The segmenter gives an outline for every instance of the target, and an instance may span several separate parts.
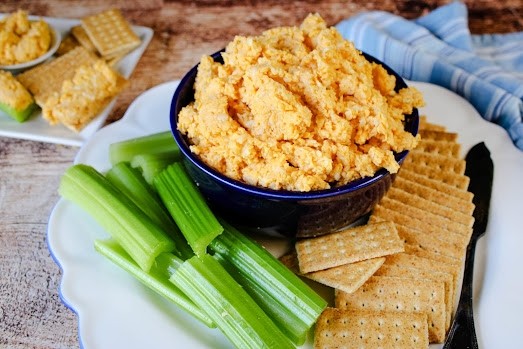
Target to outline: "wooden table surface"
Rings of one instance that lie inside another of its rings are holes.
[[[79,348],[76,315],[61,302],[59,295],[61,272],[49,253],[46,239],[47,221],[53,207],[58,200],[57,189],[61,174],[70,165],[79,148],[75,147],[0,137],[0,348]],[[443,0],[417,0],[287,1],[233,1],[119,0],[112,1],[102,0],[45,0],[1,0],[0,12],[12,12],[19,8],[25,9],[31,14],[55,17],[78,18],[112,7],[118,7],[133,24],[154,28],[154,36],[131,77],[131,86],[120,95],[108,120],[113,121],[121,117],[131,102],[141,93],[158,84],[179,78],[205,54],[211,53],[221,48],[237,34],[250,35],[275,26],[299,24],[309,12],[318,12],[331,25],[359,12],[374,9],[389,11],[410,18],[415,18],[447,2]],[[469,25],[472,33],[503,33],[523,30],[523,8],[521,0],[469,0]]]

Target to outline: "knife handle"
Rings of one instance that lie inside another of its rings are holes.
[[[472,311],[464,308],[460,309],[462,311],[458,310],[455,316],[453,325],[450,330],[447,337],[443,349],[478,349],[478,345],[475,330],[474,323],[471,319],[473,315],[472,316]],[[470,305],[470,310],[472,307]]]
[[[446,340],[443,349],[478,349],[478,343],[474,325],[473,310],[473,303],[472,299],[473,291],[473,274],[475,250],[477,239],[472,239],[467,247],[462,288],[458,305],[454,319]]]

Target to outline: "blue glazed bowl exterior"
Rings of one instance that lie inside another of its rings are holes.
[[[395,176],[384,169],[379,170],[374,176],[355,180],[345,185],[325,190],[306,192],[299,192],[267,189],[253,186],[227,177],[207,165],[191,152],[188,140],[177,130],[178,112],[195,99],[193,86],[197,72],[197,64],[182,79],[173,96],[170,113],[170,122],[172,133],[184,157],[184,162],[189,174],[197,184],[212,209],[231,223],[241,228],[273,235],[281,235],[296,238],[311,237],[331,233],[352,223],[369,213],[391,186]],[[405,129],[414,135],[418,133],[419,113],[415,109],[412,114],[405,116]],[[388,72],[396,77],[396,91],[407,86],[403,79],[396,73],[377,59],[365,54],[368,60],[381,64]],[[402,163],[409,151],[404,151],[395,155],[398,162]],[[211,55],[215,61],[221,62],[221,52]]]

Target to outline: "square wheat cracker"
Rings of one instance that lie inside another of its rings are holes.
[[[448,218],[431,212],[428,206],[424,209],[411,205],[410,202],[404,202],[390,198],[386,195],[381,200],[379,204],[381,206],[401,213],[408,216],[444,229],[450,231],[470,237],[472,233],[472,224],[466,225],[455,221]]]
[[[350,293],[355,292],[360,287],[382,266],[385,261],[385,257],[380,257],[347,264],[332,268],[304,274],[304,276],[321,284]]]
[[[459,263],[463,261],[466,249],[466,246],[453,243],[445,240],[444,237],[435,236],[434,234],[427,234],[421,231],[398,225],[397,228],[399,236],[405,241],[405,244],[416,245],[426,250],[441,254],[452,258]]]
[[[383,276],[418,279],[425,279],[437,282],[439,281],[443,281],[445,288],[445,301],[446,323],[446,331],[449,329],[453,312],[455,297],[455,293],[453,289],[453,278],[451,274],[437,271],[429,271],[427,270],[409,267],[402,267],[390,264],[381,266],[373,276]]]
[[[426,315],[421,313],[400,313],[357,311],[332,308],[326,308],[319,318],[315,329],[314,340],[314,349],[341,348],[351,349],[372,348],[403,349],[405,348],[414,349],[420,348],[425,349],[429,346]]]
[[[461,146],[458,142],[441,141],[426,139],[421,139],[415,149],[415,150],[424,152],[429,153],[434,153],[445,156],[456,158],[460,157]]]
[[[436,124],[429,122],[426,115],[420,115],[419,120],[419,130],[428,130],[441,131],[445,132],[446,131],[446,127],[442,125]]]
[[[428,234],[422,230],[413,229],[399,224],[395,224],[400,238],[404,241],[405,245],[417,246],[428,251],[440,254],[449,258],[456,263],[461,263],[464,257],[465,249],[467,247],[462,244],[452,243],[445,239],[445,236],[441,236],[440,234]],[[384,219],[374,215],[369,218],[369,223],[376,223],[384,220]]]
[[[465,169],[465,160],[456,158],[451,156],[446,156],[435,153],[427,153],[423,151],[414,149],[409,154],[404,161],[404,165],[408,167],[412,164],[419,166],[423,166],[432,169],[436,171],[440,171],[454,173],[460,175],[464,175]]]
[[[89,51],[95,53],[99,52],[98,51],[84,29],[81,25],[78,25],[71,28],[71,33],[76,40],[85,48]]]
[[[79,46],[57,58],[20,74],[17,78],[34,96],[36,102],[40,107],[44,106],[47,100],[52,94],[61,90],[63,82],[73,77],[77,68],[85,64],[95,63],[96,57],[84,48]]]
[[[350,293],[354,292],[357,289],[381,267],[385,261],[384,257],[375,258],[353,263],[346,264],[323,270],[302,274],[299,271],[298,260],[295,252],[292,252],[280,257],[280,261],[296,274],[300,275],[324,285]]]
[[[129,52],[140,45],[141,41],[139,37],[134,32],[131,26],[118,9],[112,9],[94,15],[88,16],[82,19],[82,26],[101,56],[106,57],[114,57],[124,53]]]
[[[429,166],[426,166],[422,164],[418,164],[413,162],[403,164],[399,174],[405,170],[407,170],[429,178],[430,179],[436,180],[448,185],[450,185],[458,189],[465,191],[467,190],[470,180],[467,176],[454,173],[454,172],[441,171]]]
[[[423,129],[423,128],[419,130],[419,133],[422,139],[428,139],[441,141],[456,142],[458,138],[458,134],[454,132],[450,132],[431,129]]]
[[[468,227],[472,227],[473,225],[474,219],[471,214],[466,214],[434,201],[426,199],[420,196],[415,195],[405,190],[392,186],[384,197],[404,203],[417,208],[422,209],[446,218],[454,222],[462,224]]]
[[[431,271],[436,271],[446,273],[452,275],[453,283],[454,297],[457,290],[457,286],[460,279],[462,265],[448,264],[440,262],[441,263],[435,263],[434,260],[418,256],[411,254],[403,253],[399,253],[387,257],[384,265],[394,265],[402,267],[410,268],[414,268]]]
[[[448,230],[431,224],[398,211],[390,209],[378,204],[374,209],[370,217],[375,217],[379,218],[378,221],[389,221],[393,222],[397,225],[401,225],[410,228],[418,230],[427,234],[433,234],[439,238],[462,247],[466,247],[468,244],[470,239],[467,235]]]
[[[306,239],[298,241],[295,245],[301,273],[307,273],[327,269],[345,264],[361,261],[403,251],[403,242],[399,237],[394,224],[390,222],[381,222],[376,224],[359,226],[351,228],[338,232],[314,238]]]
[[[56,52],[57,55],[59,56],[63,55],[72,50],[80,45],[80,44],[76,39],[71,33],[68,33],[62,40]]]
[[[430,280],[380,276],[373,276],[355,292],[351,294],[336,290],[335,295],[335,304],[337,308],[356,310],[366,310],[379,311],[423,313],[427,315],[429,338],[430,343],[443,343],[445,336],[446,323],[445,300],[445,287],[443,281],[434,282]]]
[[[400,177],[412,181],[414,181],[420,184],[442,192],[448,195],[457,197],[466,201],[472,202],[473,194],[467,191],[469,180],[461,178],[467,176],[458,176],[454,174],[441,173],[439,176],[433,174],[430,176],[424,175],[411,170],[402,168],[398,173],[397,177]],[[460,187],[464,186],[464,188]]]
[[[460,259],[431,250],[423,248],[418,245],[413,244],[405,243],[405,253],[409,255],[413,255],[419,257],[432,260],[434,262],[441,263],[452,266],[457,270],[461,270],[463,263],[462,261],[464,257]]]
[[[121,53],[112,57],[105,58],[106,61],[109,66],[114,67],[127,55],[127,52],[123,52],[125,53]]]
[[[407,178],[410,174],[407,170],[403,170],[396,177],[392,187],[403,190],[411,194],[447,207],[455,211],[460,212],[471,217],[475,207],[472,201],[472,196],[468,191],[458,190],[454,187],[450,186],[438,181],[435,181],[423,176],[418,176],[419,181],[413,178],[411,179]],[[425,181],[423,184],[423,178]]]

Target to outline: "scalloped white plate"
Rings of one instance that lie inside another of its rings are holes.
[[[64,272],[60,292],[61,300],[78,314],[81,346],[85,349],[198,348],[231,348],[230,344],[218,330],[210,330],[172,306],[96,253],[93,248],[93,239],[108,236],[93,220],[71,203],[60,199],[50,217],[48,227],[48,242],[51,253]],[[482,119],[471,105],[459,96],[441,87],[425,83],[411,82],[424,93],[428,105],[421,110],[430,120],[447,126],[450,131],[458,132],[464,153],[477,142],[484,141],[491,151],[495,166],[495,173],[490,218],[487,234],[480,241],[476,255],[475,282],[475,304],[476,326],[480,348],[521,348],[521,315],[523,311],[523,280],[521,276],[523,236],[520,230],[523,164],[523,154],[514,146],[503,129]],[[158,86],[139,96],[129,108],[123,119],[100,130],[79,151],[74,162],[91,164],[101,171],[109,170],[108,145],[116,141],[169,129],[169,113],[171,98],[178,81]],[[284,240],[267,239],[261,242],[276,255],[280,255],[288,246]],[[303,347],[312,348],[311,342]],[[441,348],[438,344],[430,348]]]
[[[75,146],[80,146],[98,130],[104,123],[115,103],[116,97],[104,110],[83,129],[78,134],[62,125],[51,126],[47,121],[42,118],[40,110],[34,113],[28,120],[23,123],[19,123],[8,116],[5,112],[0,111],[0,136],[31,140]],[[141,40],[141,45],[128,54],[120,61],[116,64],[115,69],[128,79],[131,75],[153,36],[153,29],[141,26],[132,26],[132,28]],[[63,39],[73,26],[80,24],[80,20],[37,16],[28,16],[32,20],[42,18],[61,34]],[[6,14],[0,12],[0,18]]]

